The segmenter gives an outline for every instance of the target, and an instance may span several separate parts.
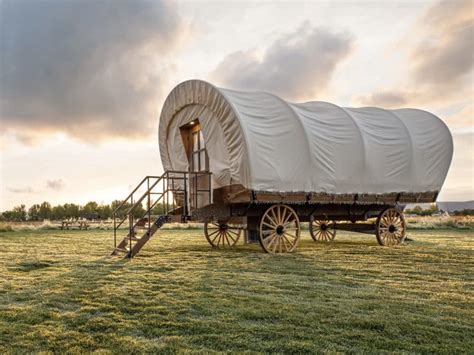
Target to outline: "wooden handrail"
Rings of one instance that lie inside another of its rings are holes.
[[[147,197],[151,190],[162,180],[163,176],[161,178],[160,176],[153,185],[149,187],[149,188],[135,203],[135,204],[128,209],[127,214],[130,214],[134,209],[140,205],[143,200]],[[162,194],[165,192],[161,193]]]
[[[163,176],[145,176],[142,180],[128,196],[114,209],[113,213],[116,214],[119,209],[129,200],[138,189],[142,186],[145,181],[151,178],[155,178],[160,179],[166,174],[161,175]]]
[[[128,196],[114,209],[113,214],[117,214],[118,210],[129,200],[138,189],[142,186],[144,182],[150,179],[156,179],[160,180],[164,178],[166,174],[168,177],[169,175],[170,174],[183,174],[183,175],[187,174],[192,175],[192,174],[197,175],[201,174],[204,175],[209,175],[213,173],[207,171],[193,172],[185,171],[173,170],[169,170],[164,172],[161,176],[145,176],[142,180]],[[177,177],[173,179],[182,179],[178,177]]]

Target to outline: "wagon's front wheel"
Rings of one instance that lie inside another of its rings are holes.
[[[225,223],[206,222],[204,228],[205,236],[210,245],[214,247],[220,248],[231,247],[235,245],[239,241],[242,229],[238,227],[231,226]]]
[[[299,219],[295,211],[289,206],[282,204],[278,204],[267,209],[261,220],[259,238],[260,243],[265,252],[270,253],[282,253],[291,252],[295,250],[299,242],[300,236],[300,224]]]
[[[397,245],[401,243],[405,240],[406,236],[406,223],[402,212],[397,209],[393,208],[388,208],[381,213],[377,219],[376,226],[376,237],[379,244],[383,246]]]
[[[333,241],[336,235],[335,222],[327,220],[314,219],[312,216],[309,227],[311,236],[314,241],[319,242],[328,242]]]

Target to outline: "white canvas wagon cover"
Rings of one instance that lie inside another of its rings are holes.
[[[214,187],[241,184],[246,188],[258,191],[348,193],[436,192],[440,190],[448,171],[453,153],[452,137],[446,125],[436,116],[428,112],[416,109],[403,109],[389,110],[373,107],[347,108],[324,102],[291,103],[267,92],[244,92],[218,88],[209,83],[198,80],[190,80],[180,84],[173,89],[165,101],[161,114],[159,126],[159,147],[164,170],[188,170],[188,162],[179,128],[195,119],[199,119],[208,153]]]

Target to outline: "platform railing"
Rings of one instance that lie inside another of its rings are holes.
[[[154,208],[161,205],[161,208],[157,209],[160,215],[167,215],[180,208],[183,210],[178,213],[184,223],[190,216],[193,209],[199,206],[199,196],[204,193],[207,194],[207,200],[210,204],[212,198],[211,183],[211,173],[206,171],[197,172],[179,171],[166,171],[162,176],[146,176],[133,190],[127,197],[117,205],[113,212],[114,230],[114,247],[117,247],[117,231],[128,221],[127,225],[130,248],[135,234],[135,228],[146,225],[146,232],[150,233],[153,225],[152,218],[158,218],[152,214]],[[206,185],[204,188],[199,186],[198,177],[206,176]]]

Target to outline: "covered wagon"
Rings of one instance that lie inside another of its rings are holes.
[[[190,80],[180,84],[171,91],[163,106],[159,123],[159,146],[164,172],[162,176],[147,176],[116,210],[115,234],[124,223],[128,224],[127,234],[116,246],[114,253],[125,252],[127,256],[133,256],[163,223],[170,221],[196,221],[205,223],[205,236],[213,247],[233,247],[243,235],[246,242],[259,242],[265,252],[280,253],[295,251],[301,234],[301,222],[309,222],[311,236],[316,241],[332,241],[338,229],[375,234],[379,245],[397,245],[406,237],[406,225],[403,215],[404,204],[434,202],[446,177],[453,153],[452,137],[446,125],[436,115],[416,109],[347,108],[324,102],[291,103],[268,92],[244,92],[219,88],[201,80]],[[137,231],[138,226],[144,229],[141,237]],[[154,215],[158,205],[161,213]],[[137,210],[143,211],[143,216],[137,215]]]

